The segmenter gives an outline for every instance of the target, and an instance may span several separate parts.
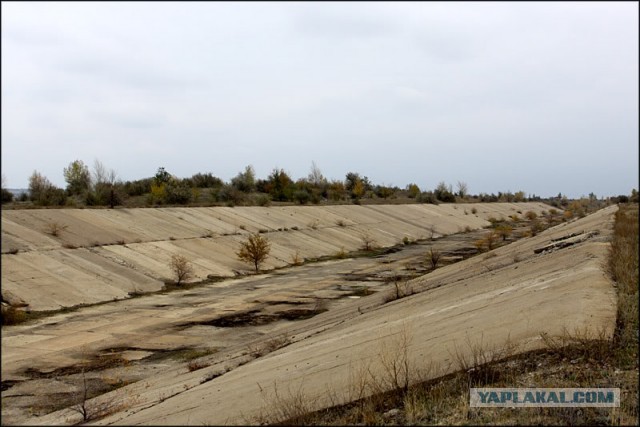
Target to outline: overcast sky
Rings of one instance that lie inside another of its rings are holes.
[[[276,166],[296,179],[307,176],[314,161],[327,178],[343,180],[347,172],[361,173],[374,183],[399,186],[415,183],[427,191],[441,182],[466,182],[472,194],[519,190],[545,197],[561,192],[571,197],[627,194],[638,185],[638,78],[638,2],[568,3],[371,2],[338,3],[103,2],[2,2],[2,172],[8,188],[25,188],[34,169],[64,189],[63,169],[78,158],[91,168],[96,158],[126,181],[153,176],[160,165],[179,178],[209,172],[227,181],[252,164],[258,178],[266,178]]]

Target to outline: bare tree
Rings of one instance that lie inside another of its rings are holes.
[[[432,248],[431,246],[427,252],[427,260],[428,260],[430,264],[432,269],[435,269],[437,266],[441,256],[441,252],[436,249]]]
[[[89,404],[90,395],[90,386],[87,380],[85,372],[85,368],[83,365],[81,372],[81,378],[82,382],[79,387],[80,388],[79,393],[77,397],[77,403],[71,407],[72,410],[79,413],[83,417],[83,421],[89,421],[92,417],[92,412],[91,408]]]
[[[173,255],[171,261],[171,267],[177,278],[177,284],[180,285],[183,281],[187,280],[192,277],[193,271],[193,267],[189,262],[186,257],[179,255]]]
[[[270,244],[266,238],[262,237],[258,232],[254,234],[250,235],[247,241],[241,243],[241,248],[236,254],[240,260],[250,263],[253,263],[255,267],[255,271],[258,272],[260,264],[266,259],[271,249]]]
[[[377,244],[376,240],[372,237],[368,231],[366,231],[362,234],[361,239],[362,243],[361,248],[364,251],[371,251],[377,248]]]
[[[465,182],[461,181],[458,181],[457,183],[458,193],[459,197],[464,199],[467,196],[468,192],[468,186]]]
[[[109,204],[110,208],[114,208],[115,205],[121,203],[120,196],[116,190],[115,186],[118,180],[117,173],[112,169],[107,169],[102,162],[97,159],[94,161],[93,176],[93,188],[97,198]]]
[[[323,175],[321,171],[314,161],[312,161],[312,164],[310,172],[308,176],[308,181],[314,185],[314,186],[318,187],[327,182],[326,178]]]

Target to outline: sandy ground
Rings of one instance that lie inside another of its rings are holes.
[[[410,271],[426,248],[412,245],[411,250],[378,259],[341,260],[280,270],[270,274],[227,281],[176,293],[119,301],[49,318],[34,324],[2,329],[2,377],[18,381],[30,378],[25,372],[29,367],[43,373],[74,364],[87,355],[116,348],[136,360],[157,351],[183,347],[214,348],[218,351],[198,359],[205,367],[191,372],[184,363],[161,360],[154,364],[128,366],[139,381],[94,399],[93,403],[108,402],[112,414],[95,422],[101,424],[183,424],[210,425],[251,423],[273,404],[272,397],[276,386],[281,397],[305,395],[317,409],[328,405],[328,389],[338,402],[354,398],[353,386],[364,367],[384,377],[383,359],[402,348],[403,336],[411,366],[428,379],[456,369],[456,354],[467,354],[470,346],[481,345],[486,349],[503,347],[507,338],[521,350],[541,347],[540,332],[557,334],[577,328],[612,333],[615,323],[615,291],[602,269],[616,207],[610,207],[583,219],[563,224],[491,252],[496,255],[481,255],[446,266],[408,282],[417,294],[384,303],[392,285],[370,279]],[[311,308],[320,300],[330,301],[327,311],[305,320],[279,320],[257,326],[227,327],[211,326],[210,322],[226,314],[258,309],[261,314],[274,314],[290,306]],[[78,414],[67,409],[40,416],[30,416],[22,409],[7,404],[43,385],[33,380],[20,382],[3,392],[3,419],[16,424],[67,424],[79,421]],[[250,350],[263,347],[275,339],[284,339],[290,345],[258,356]],[[352,293],[366,285],[379,293],[356,299]],[[557,242],[574,242],[570,246],[538,252],[533,251]],[[445,249],[453,252],[464,245],[449,240]],[[62,386],[53,377],[49,387]],[[377,214],[389,207],[378,207]]]

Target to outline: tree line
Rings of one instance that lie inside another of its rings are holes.
[[[131,181],[121,181],[114,169],[107,168],[101,161],[95,160],[92,170],[81,160],[75,160],[62,170],[66,184],[64,189],[58,187],[36,170],[29,178],[28,192],[18,197],[16,201],[29,202],[37,206],[114,206],[199,205],[256,205],[265,206],[275,202],[304,204],[337,203],[360,203],[364,199],[391,199],[402,198],[419,203],[498,202],[544,201],[558,207],[567,207],[570,201],[560,193],[555,197],[544,199],[535,195],[527,195],[525,191],[470,194],[467,183],[458,180],[456,189],[442,180],[431,190],[421,189],[417,184],[411,183],[402,188],[372,183],[368,177],[356,172],[348,172],[343,180],[327,179],[313,161],[308,176],[295,180],[283,168],[276,168],[264,179],[257,178],[252,166],[248,165],[227,183],[210,173],[197,173],[187,178],[179,178],[160,166],[154,176]],[[620,195],[611,202],[638,201],[638,193],[634,188],[630,196]],[[5,188],[5,180],[3,176],[2,195],[2,204],[14,201],[14,195]],[[592,192],[588,199],[595,198]]]

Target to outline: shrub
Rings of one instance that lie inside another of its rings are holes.
[[[428,191],[426,192],[422,192],[416,197],[416,201],[419,203],[426,203],[438,205],[438,201],[432,191]]]
[[[311,199],[311,195],[305,190],[296,190],[293,194],[293,199],[298,203],[302,205],[307,204],[310,200]]]
[[[171,204],[187,204],[192,198],[193,194],[190,188],[184,185],[180,184],[171,183],[165,186],[165,199],[166,203]]]
[[[198,173],[191,176],[191,186],[198,188],[211,188],[220,187],[225,183],[219,178],[214,176],[210,173],[204,174]]]
[[[21,323],[25,321],[27,316],[25,312],[21,310],[17,309],[13,306],[7,306],[9,307],[2,306],[1,313],[1,325],[13,325]]]
[[[252,165],[247,165],[244,172],[238,173],[231,181],[231,185],[239,191],[247,193],[255,191],[256,187],[255,176],[255,172]]]
[[[141,196],[151,192],[151,186],[153,181],[152,177],[140,180],[128,181],[124,183],[123,188],[124,192],[129,196]]]
[[[175,274],[177,279],[176,284],[179,285],[184,281],[192,277],[193,271],[193,267],[185,257],[180,255],[173,255],[171,259],[171,269]]]
[[[473,214],[477,214],[477,208],[473,207],[471,210],[471,211]]]
[[[374,250],[377,246],[376,240],[368,233],[370,232],[365,232],[361,237],[361,250],[366,251],[370,251]]]
[[[427,259],[430,264],[431,268],[434,269],[436,268],[440,258],[441,258],[441,252],[437,250],[432,247],[431,246],[427,252]]]
[[[304,261],[303,260],[300,256],[298,251],[297,249],[295,253],[291,255],[291,260],[292,260],[291,264],[295,266],[297,266],[302,265]]]
[[[503,225],[499,225],[496,229],[496,233],[502,238],[504,242],[509,236],[511,236],[513,229],[511,226],[504,224]]]
[[[411,198],[416,198],[420,193],[420,189],[418,185],[414,183],[407,185],[406,189],[408,197]]]
[[[339,259],[343,259],[347,257],[347,254],[344,248],[345,247],[341,247],[341,248],[335,255],[335,257]]]
[[[247,240],[241,243],[240,250],[236,254],[240,260],[254,264],[255,270],[258,273],[260,264],[268,257],[271,248],[268,239],[257,233],[249,236]]]
[[[2,204],[9,203],[13,201],[13,193],[4,188],[2,188],[1,191],[2,193],[1,198],[1,202]]]
[[[215,202],[223,202],[235,204],[242,204],[245,200],[245,194],[234,187],[227,185],[223,185],[222,187],[218,188],[212,190],[211,194]]]
[[[45,177],[36,171],[35,170],[29,179],[29,191],[30,199],[35,203],[43,206],[56,205],[64,205],[66,200],[66,196],[63,190],[55,186]]]
[[[536,218],[531,221],[530,226],[530,231],[532,236],[538,235],[536,234],[544,229],[541,222]]]
[[[455,196],[453,193],[450,185],[446,185],[442,180],[438,185],[434,191],[435,197],[439,200],[443,202],[455,202]]]
[[[45,232],[55,237],[59,236],[60,233],[68,228],[68,226],[67,225],[63,225],[56,222],[47,223]]]
[[[497,235],[495,232],[491,231],[485,237],[486,244],[488,249],[491,250],[495,247],[495,244],[497,239]]]
[[[384,299],[385,303],[397,300],[414,294],[415,292],[412,285],[407,281],[402,283],[398,280],[394,280],[394,287],[389,294],[386,295]]]
[[[266,207],[271,205],[271,200],[269,196],[265,194],[258,195],[255,201],[256,205]]]
[[[535,212],[531,211],[527,211],[525,214],[525,217],[530,221],[532,221],[537,218],[537,214]]]

